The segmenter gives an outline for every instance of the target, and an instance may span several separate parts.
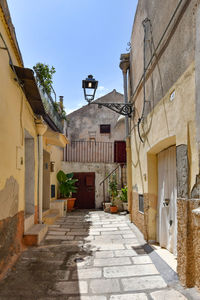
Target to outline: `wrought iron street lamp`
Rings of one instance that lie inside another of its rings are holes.
[[[85,100],[90,104],[93,99],[94,99],[96,90],[98,86],[98,81],[96,81],[93,77],[93,75],[89,75],[87,76],[89,77],[84,80],[82,80],[82,87],[84,90],[84,92]]]
[[[95,80],[92,75],[88,75],[88,76],[89,77],[84,80],[82,80],[82,87],[84,91],[84,96],[86,101],[90,104],[94,104],[98,105],[99,108],[102,108],[102,106],[106,107],[122,115],[126,116],[131,117],[133,112],[133,107],[131,103],[114,103],[108,102],[110,103],[98,102],[96,101],[92,102],[94,99],[97,87],[98,87],[98,81]]]

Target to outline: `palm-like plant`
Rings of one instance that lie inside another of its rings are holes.
[[[64,197],[68,198],[70,197],[72,193],[76,193],[77,192],[77,188],[74,183],[78,181],[78,179],[73,179],[74,174],[72,173],[65,174],[61,169],[57,174],[57,179],[59,183],[59,188],[61,197],[66,198]]]

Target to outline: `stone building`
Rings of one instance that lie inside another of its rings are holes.
[[[117,168],[119,163],[124,163],[126,159],[125,140],[125,126],[123,117],[109,109],[104,107],[100,108],[95,103],[87,105],[73,112],[67,116],[68,125],[67,130],[67,134],[70,144],[66,146],[65,160],[62,164],[62,169],[67,172],[73,172],[76,178],[79,179],[78,188],[78,193],[74,195],[77,199],[76,206],[80,208],[98,208],[102,207],[102,202],[104,197],[103,192],[103,185],[100,186],[101,181],[111,172],[116,168]],[[116,103],[123,103],[123,95],[114,90],[111,92],[96,100],[96,102],[107,103],[111,102]],[[121,168],[117,175],[119,181],[125,177],[125,169]],[[106,192],[106,199],[108,199],[108,195]],[[107,190],[107,185],[105,189]]]
[[[155,241],[176,255],[178,263],[177,271],[183,285],[191,287],[197,285],[200,289],[200,213],[199,160],[200,128],[200,2],[196,0],[169,1],[159,0],[152,1],[144,0],[139,0],[132,31],[130,56],[126,56],[130,63],[128,74],[129,84],[129,102],[133,103],[135,113],[130,123],[131,160],[132,192],[129,196],[129,203],[131,207],[131,219],[141,230],[148,241]]]
[[[0,211],[0,274],[2,275],[8,266],[15,260],[25,244],[38,244],[48,229],[44,223],[44,210],[47,215],[51,205],[50,185],[57,185],[55,174],[52,169],[54,164],[55,171],[59,169],[63,158],[63,149],[66,145],[67,141],[66,137],[62,134],[63,126],[63,121],[53,108],[52,99],[47,95],[41,93],[37,86],[35,78],[32,70],[24,67],[23,62],[6,0],[0,0],[0,111]]]

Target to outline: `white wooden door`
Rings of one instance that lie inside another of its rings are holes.
[[[158,154],[158,196],[157,219],[157,240],[161,246],[167,249],[171,252],[176,255],[177,253],[177,207],[176,200],[177,196],[176,183],[176,148],[177,147],[173,146],[163,151]]]

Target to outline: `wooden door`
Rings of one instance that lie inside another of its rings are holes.
[[[73,198],[74,196],[76,198],[75,207],[81,209],[94,209],[95,207],[95,173],[91,172],[86,172],[88,173],[74,173],[74,178],[78,179],[78,182],[76,182],[77,189],[78,187],[77,193],[73,194]]]
[[[119,163],[126,163],[126,142],[124,141],[115,141],[114,144],[114,162]]]
[[[157,239],[160,244],[160,246],[166,248],[176,256],[177,251],[176,247],[177,243],[177,217],[176,194],[177,194],[176,187],[176,148],[177,147],[173,146],[163,151],[158,154],[158,203],[157,226]]]

